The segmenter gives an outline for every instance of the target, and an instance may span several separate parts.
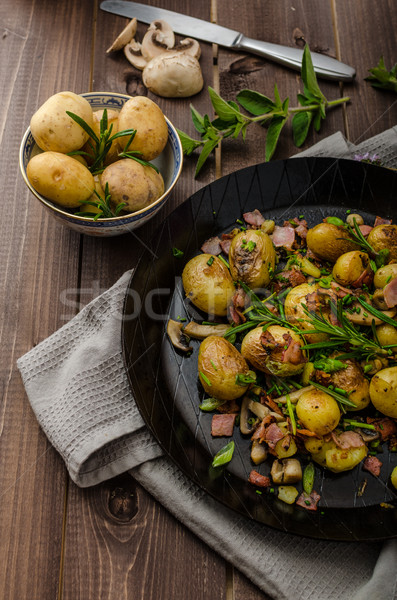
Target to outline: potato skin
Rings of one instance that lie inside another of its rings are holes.
[[[75,208],[81,206],[81,202],[87,200],[92,195],[95,185],[93,176],[87,168],[75,159],[65,154],[50,151],[41,153],[33,157],[29,162],[26,169],[28,180],[36,191],[45,197],[62,206],[68,208]]]
[[[345,253],[338,257],[332,271],[333,277],[340,285],[347,286],[352,286],[369,267],[370,263],[369,256],[365,253],[357,250]]]
[[[182,282],[186,295],[194,305],[205,312],[209,315],[226,316],[229,303],[235,291],[234,283],[226,266],[220,259],[209,254],[204,253],[192,258],[185,266],[182,275]],[[212,260],[212,265],[207,265],[207,263]]]
[[[299,399],[296,405],[296,415],[306,428],[320,436],[322,436],[334,430],[338,424],[340,419],[340,411],[337,403],[331,395],[317,389],[313,389],[302,394]]]
[[[285,298],[284,310],[286,318],[289,322],[294,324],[301,329],[308,332],[314,328],[307,320],[307,316],[303,308],[302,304],[307,305],[306,296],[313,293],[318,289],[318,285],[312,285],[305,283],[292,288]],[[305,333],[305,339],[311,343],[315,343],[327,340],[328,338],[326,334],[319,333],[315,334]]]
[[[387,285],[388,281],[390,281],[396,277],[397,277],[397,263],[392,263],[384,266],[377,270],[374,276],[374,286],[379,289],[383,289]]]
[[[248,231],[238,233],[232,240],[229,252],[229,260],[231,275],[235,281],[241,280],[252,289],[258,289],[266,286],[270,283],[271,277],[271,273],[275,267],[276,253],[272,242],[268,234],[260,230],[246,230]]]
[[[312,228],[308,230],[306,239],[307,245],[312,252],[321,259],[331,262],[335,262],[343,254],[357,249],[357,245],[350,241],[348,232],[343,228],[330,223],[324,222],[316,225]]]
[[[294,364],[290,362],[282,362],[279,357],[272,352],[270,348],[262,343],[261,339],[264,332],[262,327],[257,327],[246,334],[243,339],[241,347],[241,353],[248,362],[255,368],[263,372],[281,377],[288,377],[296,375],[302,372],[304,367],[304,362],[298,364]],[[302,346],[302,342],[300,336],[290,329],[276,325],[272,325],[266,329],[278,344],[284,345],[286,341],[283,335],[290,335],[293,341]]]
[[[370,384],[370,394],[371,402],[380,413],[393,418],[397,418],[397,367],[395,366],[383,369],[377,372],[372,378]]]
[[[382,346],[392,345],[395,344],[395,345],[392,349],[393,353],[397,353],[397,321],[396,326],[386,323],[379,325],[376,329],[377,336],[379,341]]]
[[[119,131],[133,128],[136,129],[136,134],[129,148],[130,151],[138,151],[142,153],[141,158],[147,161],[154,159],[162,152],[166,145],[168,140],[168,127],[164,116],[161,110],[157,104],[148,98],[141,96],[136,96],[127,101],[123,106],[119,115]],[[118,146],[123,150],[130,136],[124,136],[118,139]]]
[[[209,336],[201,343],[198,358],[198,369],[200,381],[205,391],[212,397],[222,400],[232,400],[241,397],[248,390],[248,385],[240,385],[236,383],[236,376],[239,374],[247,374],[249,370],[248,364],[243,357],[233,345],[224,338],[217,336]],[[211,385],[208,384],[205,378],[209,380]]]
[[[356,405],[356,409],[345,405],[346,410],[351,411],[357,411],[366,408],[370,402],[369,389],[369,381],[365,378],[363,370],[358,362],[352,359],[347,359],[342,361],[347,365],[347,368],[336,371],[331,375],[329,383],[330,383],[334,386],[344,390],[349,393],[349,399]],[[331,357],[336,358],[338,354],[332,354]]]
[[[152,167],[143,165],[132,159],[125,158],[117,161],[107,166],[100,177],[100,183],[104,190],[107,182],[108,183],[112,206],[117,206],[120,202],[125,202],[124,212],[132,213],[142,209],[148,206],[157,200],[164,192],[164,182],[161,174],[156,172]]]
[[[93,113],[89,102],[84,98],[72,92],[64,91],[51,96],[36,112],[31,119],[30,126],[32,134],[38,146],[45,151],[52,151],[66,153],[80,149],[88,139],[88,135],[79,124],[66,114],[66,111],[73,112],[85,120],[91,128],[93,124]]]
[[[382,224],[373,228],[370,232],[367,239],[368,242],[377,252],[384,249],[388,249],[389,251],[388,262],[393,261],[397,261],[397,225],[393,224]]]
[[[368,452],[366,445],[344,449],[338,447],[333,440],[326,442],[322,439],[320,440],[316,440],[317,443],[309,442],[305,442],[305,447],[311,454],[314,461],[320,465],[336,473],[342,472],[353,469],[357,465],[364,459]],[[319,450],[316,452],[312,452],[312,450]]]

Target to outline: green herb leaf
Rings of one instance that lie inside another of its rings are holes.
[[[281,132],[288,118],[283,116],[281,117],[276,115],[272,117],[267,134],[266,138],[265,153],[265,161],[268,162],[272,157],[275,151],[278,140]]]
[[[203,400],[203,401],[199,406],[200,410],[204,411],[205,412],[210,412],[217,409],[218,408],[226,402],[225,400],[221,400],[214,398],[207,398]]]
[[[180,138],[182,145],[183,152],[185,155],[189,155],[197,148],[203,144],[203,143],[204,142],[195,140],[189,136],[185,133],[177,129],[177,132]]]
[[[220,140],[216,139],[217,140],[208,140],[204,145],[200,154],[196,167],[195,176],[197,176],[208,157],[211,152],[217,147]]]
[[[332,373],[347,368],[347,364],[337,359],[327,358],[322,358],[314,361],[314,368],[325,372],[326,373]]]
[[[321,91],[318,84],[316,75],[314,70],[310,52],[308,44],[306,44],[304,49],[302,63],[302,79],[307,91],[311,93],[314,97],[321,101],[325,100],[325,97]]]
[[[184,253],[183,251],[175,247],[172,248],[172,253],[174,257],[179,258],[183,257]]]
[[[266,114],[272,111],[276,108],[276,104],[272,100],[266,96],[258,92],[248,89],[242,89],[237,95],[237,99],[243,108],[249,112],[254,115],[259,115]]]
[[[237,384],[243,386],[245,386],[252,383],[256,383],[256,376],[255,372],[250,370],[245,374],[237,374],[235,378],[236,385]]]
[[[232,106],[218,95],[213,88],[209,87],[208,89],[211,102],[216,113],[221,119],[229,123],[234,123],[242,116],[241,113]]]
[[[192,119],[193,124],[198,132],[200,133],[204,133],[206,129],[205,118],[195,109],[193,105],[190,105],[190,107]]]
[[[230,462],[233,456],[235,445],[234,441],[232,441],[218,451],[214,457],[212,463],[212,467],[217,467],[221,466]]]
[[[294,142],[297,147],[301,147],[306,140],[313,117],[312,112],[299,112],[294,114],[292,121],[293,136]]]
[[[397,62],[388,72],[385,65],[383,56],[382,55],[377,66],[368,70],[371,75],[364,79],[370,82],[372,87],[383,90],[391,91],[397,93]]]

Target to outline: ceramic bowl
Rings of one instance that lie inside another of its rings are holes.
[[[136,212],[112,218],[94,220],[89,218],[75,215],[70,211],[62,208],[38,193],[31,185],[26,175],[26,167],[31,157],[40,151],[33,138],[30,127],[26,131],[21,142],[19,157],[20,169],[25,182],[32,193],[51,214],[60,222],[77,232],[93,236],[107,237],[121,235],[141,226],[154,216],[167,201],[181,173],[183,161],[183,153],[181,143],[176,130],[170,121],[166,118],[168,129],[168,142],[162,153],[151,162],[157,166],[163,177],[165,186],[165,191],[163,195],[150,205]],[[94,92],[81,94],[90,104],[95,111],[105,108],[119,110],[132,97],[127,95],[108,92]]]

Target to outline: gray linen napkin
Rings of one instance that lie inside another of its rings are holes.
[[[124,296],[131,272],[126,272],[113,287],[94,300],[67,324],[18,360],[18,365],[30,403],[43,430],[63,458],[72,480],[81,487],[91,486],[128,470],[137,480],[177,518],[275,600],[308,600],[314,598],[321,600],[392,600],[397,599],[397,540],[375,543],[324,542],[285,534],[250,520],[221,505],[188,479],[162,451],[147,429],[132,397],[123,364],[120,336],[121,319]],[[358,153],[376,153],[386,166],[397,167],[397,126],[356,146],[345,140],[341,133],[336,133],[299,155],[330,156],[352,158]]]

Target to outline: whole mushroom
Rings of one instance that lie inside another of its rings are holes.
[[[142,79],[145,86],[152,92],[157,95],[164,97],[188,97],[196,94],[201,91],[204,83],[200,66],[198,60],[192,56],[183,52],[178,53],[164,53],[153,59],[146,65],[143,71]]]

